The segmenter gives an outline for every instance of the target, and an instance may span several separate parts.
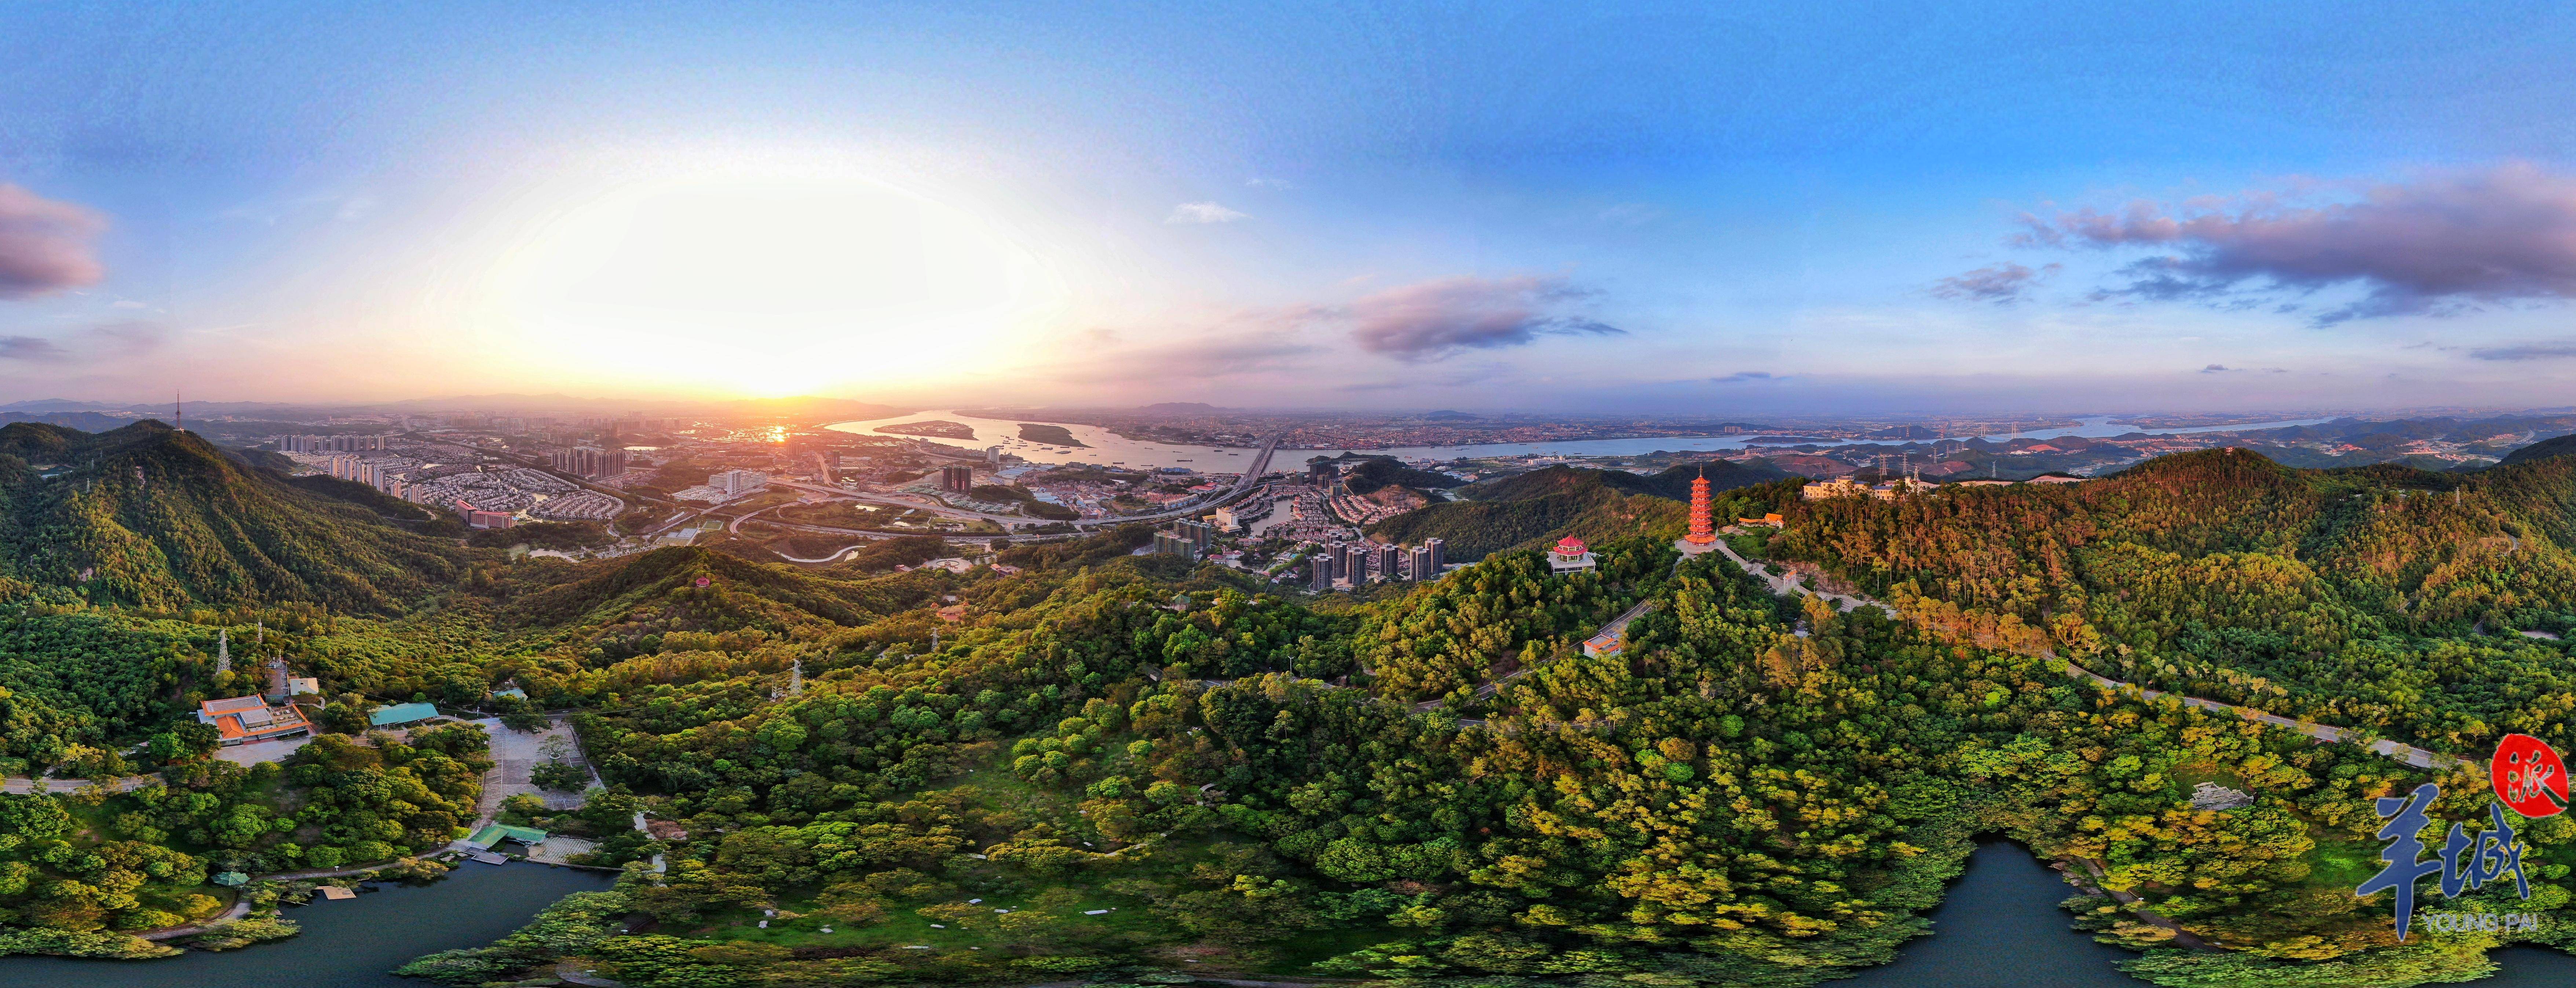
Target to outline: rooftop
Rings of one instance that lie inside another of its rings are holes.
[[[370,718],[371,726],[381,727],[410,723],[439,717],[436,707],[429,703],[404,703],[383,708],[374,712]]]

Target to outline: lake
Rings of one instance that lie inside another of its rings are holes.
[[[1256,450],[1177,445],[1130,440],[1096,426],[1058,423],[1086,446],[1066,447],[1019,441],[1017,420],[973,418],[949,409],[871,420],[833,423],[825,429],[875,437],[913,438],[875,431],[879,426],[934,420],[958,422],[974,429],[974,440],[930,440],[979,449],[995,445],[1030,462],[1120,465],[1133,468],[1186,467],[1203,472],[1234,473],[1248,466]],[[1581,457],[1638,455],[1659,452],[1742,450],[1757,434],[1733,435],[1402,447],[1357,451],[1365,454],[1443,461],[1465,458],[1527,455]],[[2065,436],[2106,437],[2136,432],[2155,436],[2253,430],[2322,423],[2328,419],[2309,419],[2186,428],[2144,429],[2114,424],[2111,416],[2078,418],[2078,425],[1982,437],[1995,441],[2016,437],[2043,439]],[[1301,469],[1307,458],[1339,456],[1344,450],[1282,448],[1270,464],[1273,471]],[[1813,445],[1832,446],[1894,440],[1828,441]]]
[[[16,988],[304,988],[436,988],[435,983],[396,977],[388,972],[422,954],[487,944],[527,923],[546,906],[573,892],[608,890],[616,875],[518,862],[496,867],[469,863],[439,881],[423,886],[380,885],[352,900],[316,902],[284,912],[304,930],[300,936],[221,953],[193,952],[174,958],[132,961],[21,957],[0,958],[0,983]]]
[[[2151,984],[2119,972],[2115,964],[2137,955],[2129,951],[2094,942],[2091,935],[2071,929],[2072,916],[2057,905],[2077,891],[2022,847],[2002,840],[1979,845],[1967,870],[1930,915],[1934,934],[1909,942],[1894,962],[1830,984],[1834,988],[2134,988]],[[2482,988],[2559,988],[2576,983],[2576,956],[2519,946],[2491,954],[2504,969],[2492,977],[2472,983]]]
[[[393,977],[387,972],[421,954],[487,944],[524,924],[545,906],[572,892],[605,890],[614,883],[610,874],[516,863],[498,868],[470,864],[445,879],[424,887],[383,886],[352,901],[323,902],[287,910],[305,932],[296,938],[223,953],[196,953],[154,961],[109,961],[24,957],[0,958],[0,983],[16,988],[313,988],[436,988],[432,983]],[[1895,962],[1831,984],[1839,988],[2137,988],[2148,983],[2123,975],[2114,966],[2132,953],[2101,944],[2070,927],[2071,916],[2056,905],[2075,891],[2020,846],[1995,840],[1979,845],[1966,872],[1930,916],[1935,932],[1906,945]],[[2537,948],[2511,948],[2493,954],[2504,970],[2475,984],[2483,988],[2557,988],[2576,983],[2576,957]]]

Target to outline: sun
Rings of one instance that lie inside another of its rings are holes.
[[[629,184],[569,205],[534,223],[498,267],[497,313],[523,347],[575,365],[588,377],[762,396],[800,395],[833,385],[906,382],[955,376],[1004,357],[1064,302],[1062,280],[1033,250],[972,210],[860,177],[725,177]]]

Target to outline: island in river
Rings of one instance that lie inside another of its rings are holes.
[[[1019,423],[1020,438],[1025,441],[1054,446],[1073,447],[1087,447],[1064,426],[1034,423]]]
[[[943,420],[906,422],[880,426],[875,431],[885,433],[955,439],[971,440],[977,437],[972,427],[958,422]]]

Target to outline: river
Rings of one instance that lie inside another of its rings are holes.
[[[972,441],[930,437],[930,441],[979,449],[996,445],[1031,462],[1118,465],[1135,468],[1186,467],[1205,472],[1234,473],[1248,465],[1256,450],[1165,444],[1126,439],[1094,425],[1062,424],[1084,447],[1065,447],[1020,441],[1016,419],[981,419],[946,409],[878,419],[830,424],[826,429],[876,437],[918,438],[875,432],[880,426],[934,420],[958,422],[974,429]],[[1543,442],[1401,447],[1357,451],[1365,454],[1443,461],[1465,458],[1528,455],[1576,457],[1628,456],[1659,452],[1742,450],[1757,434],[1689,437],[1685,436]],[[2134,433],[2169,435],[2256,430],[2323,423],[2327,418],[2183,428],[2145,429],[2113,424],[2113,416],[2079,418],[2075,426],[2031,430],[1983,437],[1995,441],[2018,437],[2044,439],[2065,436],[2105,437]],[[1342,455],[1343,450],[1281,448],[1272,460],[1272,470],[1299,469],[1309,457]],[[1837,446],[1894,440],[1822,440],[1813,445]]]
[[[436,988],[434,983],[392,976],[389,971],[425,953],[487,944],[527,923],[544,907],[573,892],[606,890],[615,882],[612,874],[523,863],[495,867],[470,863],[440,880],[424,886],[380,885],[352,900],[316,902],[285,911],[304,931],[293,938],[220,953],[195,952],[159,960],[127,961],[24,957],[0,958],[0,983],[15,988],[393,988]]]

